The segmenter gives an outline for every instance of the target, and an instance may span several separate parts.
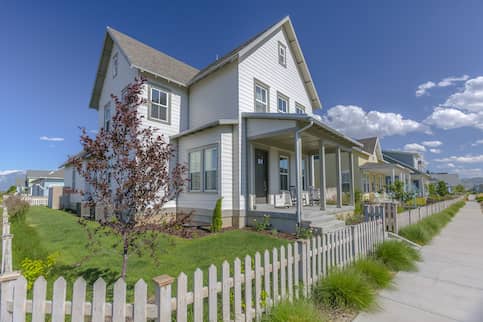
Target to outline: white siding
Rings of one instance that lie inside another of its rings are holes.
[[[269,99],[270,112],[277,112],[277,90],[289,98],[289,109],[290,113],[295,113],[295,101],[301,104],[305,107],[307,114],[312,114],[312,110],[309,97],[307,93],[303,82],[284,33],[281,28],[270,38],[246,57],[242,58],[239,64],[239,96],[240,112],[254,112],[254,78],[269,86]],[[287,47],[287,63],[285,67],[278,63],[278,45],[279,41]]]
[[[219,197],[223,197],[223,209],[233,209],[233,176],[232,126],[222,126],[210,129],[191,135],[185,137],[179,138],[179,163],[188,165],[189,152],[194,149],[214,144],[218,145],[219,160],[218,179],[218,192],[192,192],[186,191],[182,192],[178,198],[178,207],[183,208],[190,208],[211,210],[214,208],[216,201]]]
[[[219,119],[232,119],[238,117],[237,107],[238,103],[238,75],[237,62],[228,65],[211,74],[207,77],[199,81],[190,87],[190,104],[189,119],[190,127],[196,127],[213,121]]]

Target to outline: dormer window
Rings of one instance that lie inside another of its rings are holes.
[[[280,93],[278,93],[277,101],[278,111],[280,113],[288,113],[289,111],[289,98]]]
[[[280,42],[278,44],[278,58],[279,64],[283,66],[284,67],[286,67],[286,55],[287,49],[285,45]]]
[[[302,105],[298,103],[296,103],[296,108],[295,106],[296,114],[306,114],[305,109],[306,108]]]
[[[115,53],[113,56],[112,60],[113,64],[112,73],[113,78],[115,78],[117,76],[118,72],[118,53]]]
[[[169,121],[169,94],[167,91],[157,88],[151,87],[150,96],[150,105],[149,118],[156,121],[167,122]]]

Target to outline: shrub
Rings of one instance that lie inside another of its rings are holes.
[[[221,231],[222,225],[222,198],[219,198],[216,203],[213,213],[212,219],[211,232],[217,232]]]
[[[371,286],[361,273],[353,270],[349,270],[343,271],[337,270],[332,272],[325,278],[319,281],[313,289],[313,298],[316,303],[327,307],[331,309],[348,309],[363,310],[371,308],[375,303],[375,293]]]
[[[297,226],[296,231],[296,238],[299,239],[308,239],[312,237],[313,235],[313,229],[309,227]]]
[[[255,230],[261,232],[259,231],[264,231],[270,228],[271,227],[270,220],[270,216],[266,214],[266,215],[263,216],[263,220],[261,222],[257,222],[257,221],[255,218],[253,221],[255,225]]]
[[[379,261],[371,259],[362,259],[357,261],[354,265],[352,269],[359,273],[363,275],[370,284],[375,288],[384,288],[390,285],[392,278],[392,274],[384,264]]]
[[[394,240],[395,241],[386,241],[379,245],[376,249],[375,256],[390,269],[394,271],[412,271],[416,270],[415,260],[416,261],[422,260],[421,259],[419,252],[407,245],[402,242]]]
[[[262,318],[262,322],[322,322],[326,320],[322,316],[320,311],[310,302],[302,300],[299,300],[292,303],[287,301],[280,303],[276,306],[271,309],[269,313]]]
[[[30,289],[32,288],[33,284],[38,277],[42,276],[47,279],[49,277],[50,273],[56,262],[58,254],[50,254],[45,260],[39,259],[35,259],[25,258],[21,263],[21,270],[23,275],[27,280],[27,288]]]
[[[29,208],[29,203],[24,200],[19,196],[13,195],[10,196],[4,200],[4,203],[8,210],[9,217],[13,220],[21,220],[23,219],[25,214]]]
[[[409,225],[399,230],[399,235],[405,238],[421,245],[424,245],[428,243],[431,238],[431,233],[422,225]]]

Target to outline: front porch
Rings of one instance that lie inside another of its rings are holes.
[[[377,163],[369,162],[360,167],[362,179],[361,180],[363,194],[362,199],[369,202],[374,203],[384,202],[393,200],[389,189],[390,185],[397,181],[401,181],[403,183],[404,191],[410,191],[411,171],[397,164],[387,163]]]
[[[354,162],[353,147],[358,146],[357,142],[336,132],[315,119],[305,115],[269,114],[251,113],[245,116],[246,124],[248,215],[248,224],[250,224],[250,218],[255,219],[264,215],[270,215],[272,221],[285,221],[285,231],[293,231],[302,224],[314,226],[323,221],[336,220],[334,215],[352,213],[354,209]]]

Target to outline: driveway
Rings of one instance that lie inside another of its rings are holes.
[[[448,225],[444,229],[439,236],[435,237],[430,245],[423,247],[422,252],[423,262],[418,264],[419,270],[411,273],[403,272],[398,273],[395,279],[395,288],[381,291],[379,297],[380,310],[370,313],[362,313],[353,321],[360,322],[384,322],[409,321],[413,322],[478,321],[483,321],[483,216],[477,203],[472,200],[465,205]]]

